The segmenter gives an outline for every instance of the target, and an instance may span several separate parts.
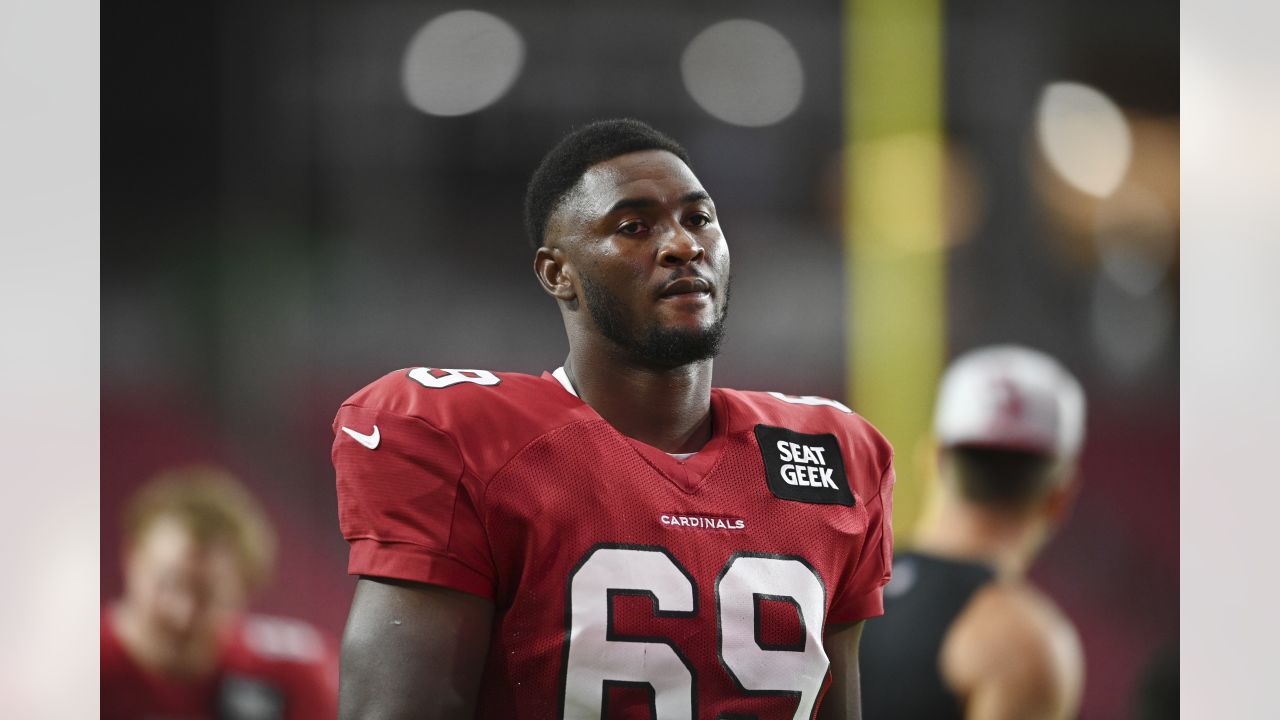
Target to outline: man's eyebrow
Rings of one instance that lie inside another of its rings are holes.
[[[624,209],[641,209],[653,207],[659,204],[655,198],[649,197],[640,197],[636,198],[624,198],[613,205],[606,214],[611,214]],[[679,201],[682,205],[704,200],[708,201],[712,200],[705,190],[694,190],[680,197]]]

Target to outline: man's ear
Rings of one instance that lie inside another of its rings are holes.
[[[1074,506],[1080,490],[1080,478],[1078,468],[1073,464],[1067,464],[1057,471],[1063,474],[1059,479],[1057,485],[1051,489],[1044,505],[1046,517],[1055,525],[1062,525]]]
[[[558,248],[550,248],[544,245],[537,250],[535,255],[534,266],[535,273],[544,290],[549,294],[559,300],[566,302],[574,302],[577,298],[577,293],[572,281],[572,269],[567,260],[563,251]]]

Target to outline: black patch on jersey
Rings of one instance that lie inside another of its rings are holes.
[[[854,506],[855,500],[846,476],[841,449],[834,434],[808,434],[795,432],[787,429],[760,424],[755,426],[755,433],[762,455],[770,491],[779,499],[810,503]]]
[[[222,679],[218,687],[216,703],[216,717],[220,720],[282,720],[285,716],[285,699],[280,690],[268,683],[258,679],[235,675],[228,675]]]

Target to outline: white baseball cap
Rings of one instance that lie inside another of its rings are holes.
[[[1042,352],[1015,345],[999,345],[981,348],[965,353],[951,363],[942,378],[935,411],[934,428],[938,442],[942,447],[968,446],[1013,449],[1046,454],[1061,460],[1073,458],[1079,453],[1083,441],[1085,405],[1083,392],[1077,380],[1053,358]]]

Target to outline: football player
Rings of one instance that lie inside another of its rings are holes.
[[[891,447],[873,427],[837,401],[715,388],[711,377],[729,302],[730,253],[715,204],[678,143],[637,120],[592,123],[568,135],[546,155],[528,185],[525,216],[536,278],[561,311],[570,350],[563,366],[537,376],[472,369],[411,368],[392,372],[350,397],[336,413],[334,450],[341,529],[350,543],[349,572],[360,575],[343,641],[340,702],[342,718],[768,718],[859,717],[857,646],[863,620],[882,612],[881,588],[890,572]]]
[[[125,514],[124,596],[103,611],[101,621],[101,717],[105,720],[308,720],[337,715],[337,658],[335,648],[316,629],[298,620],[245,614],[249,593],[268,577],[274,541],[267,517],[254,498],[222,469],[197,466],[174,469],[160,476],[131,499]]]
[[[886,615],[869,624],[863,639],[865,709],[867,718],[966,718],[970,720],[1026,720],[1076,717],[1083,686],[1083,659],[1077,632],[1050,599],[1026,582],[1026,570],[1065,513],[1076,488],[1076,464],[1084,433],[1084,396],[1078,383],[1058,362],[1043,353],[1018,346],[993,346],[972,351],[955,360],[943,377],[935,410],[935,432],[940,448],[938,501],[923,521],[914,551],[895,556],[892,581],[886,589]]]

